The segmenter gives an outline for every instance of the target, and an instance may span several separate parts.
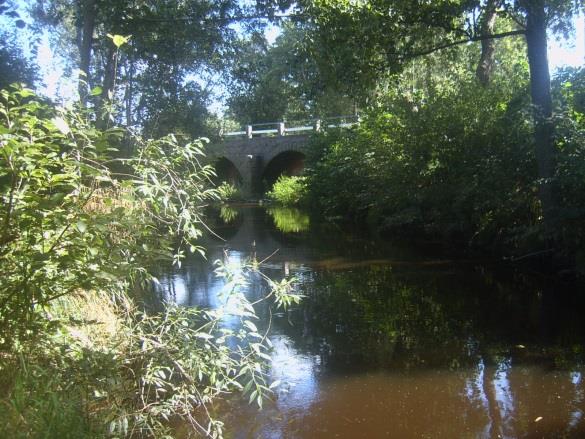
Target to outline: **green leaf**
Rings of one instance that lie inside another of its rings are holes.
[[[71,130],[69,126],[65,120],[60,117],[56,117],[52,119],[52,121],[55,126],[62,134],[67,135],[71,132]]]
[[[246,326],[255,333],[259,332],[255,324],[248,320],[247,320],[245,321],[244,322],[245,327]]]
[[[259,356],[264,359],[270,362],[272,361],[272,359],[269,355],[262,352],[257,352],[258,356]]]
[[[102,94],[103,90],[101,87],[97,86],[93,88],[90,93],[92,97],[93,96],[98,96]]]
[[[79,232],[83,234],[84,233],[85,233],[87,229],[87,225],[84,221],[80,220],[76,223],[76,227]]]

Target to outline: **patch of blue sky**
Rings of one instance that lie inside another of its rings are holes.
[[[585,15],[580,15],[575,18],[574,25],[575,32],[568,40],[558,39],[553,36],[549,38],[548,51],[550,69],[553,73],[558,69],[562,67],[578,67],[585,64]]]

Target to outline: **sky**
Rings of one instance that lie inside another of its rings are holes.
[[[39,92],[57,101],[66,102],[76,98],[76,78],[69,78],[65,75],[61,60],[55,55],[51,49],[48,36],[46,32],[42,37],[38,52],[37,61],[40,71],[40,75],[43,79],[44,85],[40,87]],[[583,16],[578,16],[575,21],[575,33],[566,41],[562,39],[549,38],[549,65],[553,74],[559,67],[568,66],[578,67],[585,64],[585,20]],[[272,25],[266,27],[265,36],[272,45],[280,33],[280,27]],[[218,100],[212,104],[211,111],[221,113],[224,105]],[[25,15],[23,9],[20,8],[21,15]],[[24,41],[24,51],[28,50]],[[6,25],[1,21],[0,25]]]
[[[563,66],[570,66],[577,67],[585,64],[585,17],[582,15],[575,20],[575,35],[568,41],[558,41],[554,38],[549,38],[549,64],[552,72]]]

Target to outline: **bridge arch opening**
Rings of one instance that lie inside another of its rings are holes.
[[[214,162],[215,169],[217,176],[214,182],[218,185],[223,182],[227,182],[237,187],[241,187],[243,183],[243,179],[241,174],[235,164],[230,160],[225,157],[220,157]]]
[[[264,188],[264,192],[270,190],[278,178],[282,175],[292,176],[301,175],[304,169],[305,156],[306,155],[298,151],[284,151],[270,160],[265,167],[262,178]]]

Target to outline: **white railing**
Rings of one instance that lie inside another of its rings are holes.
[[[226,137],[234,137],[245,136],[250,139],[254,136],[269,135],[273,135],[284,136],[289,133],[295,134],[312,131],[319,132],[325,128],[329,129],[336,128],[348,128],[353,126],[359,124],[360,120],[359,116],[339,116],[323,119],[316,119],[311,121],[287,122],[277,122],[254,124],[245,126],[243,130],[220,133]]]

